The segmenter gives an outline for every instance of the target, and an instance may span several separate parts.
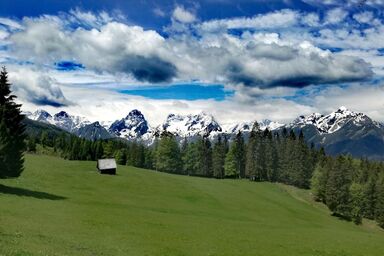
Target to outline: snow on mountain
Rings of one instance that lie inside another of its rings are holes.
[[[99,122],[95,122],[90,124],[89,124],[82,127],[78,129],[75,133],[77,136],[90,140],[107,139],[115,137],[109,133]]]
[[[234,124],[230,125],[223,126],[226,133],[230,133],[235,134],[239,132],[239,131],[244,132],[249,132],[252,130],[254,123],[255,122],[243,122],[233,125]],[[258,122],[260,129],[260,130],[264,130],[268,128],[270,130],[275,130],[285,125],[283,124],[269,120],[270,119],[264,119],[260,121],[258,121]]]
[[[167,131],[172,133],[180,137],[191,137],[200,135],[201,136],[208,136],[214,133],[218,133],[222,132],[222,128],[220,126],[215,120],[212,115],[209,115],[203,112],[195,115],[185,115],[169,114],[165,121],[158,129],[160,132]]]
[[[144,116],[139,110],[135,109],[130,112],[129,113],[126,117],[120,120],[113,122],[109,128],[109,132],[114,135],[122,138],[131,139],[135,139],[140,138],[145,134],[151,131],[148,124]]]
[[[84,117],[70,115],[64,111],[61,111],[53,116],[51,114],[44,110],[38,109],[40,110],[37,110],[33,113],[27,113],[27,117],[32,120],[46,123],[54,125],[60,128],[70,132],[74,132],[83,127],[91,123]]]
[[[368,122],[373,123],[378,127],[382,127],[380,123],[372,121],[369,117],[362,113],[353,112],[342,106],[337,110],[325,116],[318,113],[314,113],[308,116],[301,116],[294,120],[288,127],[302,127],[306,125],[313,125],[317,128],[320,133],[333,133],[337,131],[342,128],[345,124],[351,121],[358,126],[362,126]]]
[[[48,112],[44,110],[39,109],[34,112],[33,113],[29,112],[26,113],[26,116],[30,119],[36,121],[38,121],[53,124],[53,117]]]

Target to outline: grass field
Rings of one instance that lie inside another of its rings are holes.
[[[364,255],[384,255],[384,232],[370,222],[360,226],[331,217],[323,206],[312,202],[308,192],[276,184],[264,183],[254,183],[244,180],[219,180],[173,175],[128,167],[119,167],[117,176],[109,176],[99,175],[96,171],[94,162],[67,161],[52,157],[26,155],[26,170],[19,179],[7,180],[0,180],[0,255],[280,255],[333,255],[337,256]]]

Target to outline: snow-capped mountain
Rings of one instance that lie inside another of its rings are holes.
[[[256,122],[241,122],[243,123],[228,125],[224,126],[224,131],[227,133],[233,134],[237,134],[239,131],[244,132],[251,132],[254,124]],[[268,119],[264,119],[260,121],[258,121],[258,122],[260,130],[264,130],[267,129],[272,131],[282,127],[284,124],[272,121]]]
[[[96,122],[83,126],[76,131],[75,132],[76,135],[82,138],[84,138],[90,140],[107,139],[115,137],[107,131],[99,122]]]
[[[90,122],[84,117],[77,116],[71,115],[64,111],[61,111],[57,113],[53,116],[51,114],[44,110],[38,109],[40,110],[37,110],[33,113],[26,113],[28,118],[32,120],[46,123],[54,125],[62,129],[73,133],[82,127],[83,127],[90,124]]]
[[[112,123],[108,130],[112,134],[118,137],[124,138],[130,140],[134,139],[138,139],[150,131],[148,123],[144,116],[139,110],[135,109],[130,112],[126,117],[116,121]]]
[[[301,130],[308,143],[312,143],[318,147],[323,147],[327,153],[332,155],[345,154],[350,154],[355,157],[366,157],[371,159],[384,160],[384,129],[383,125],[373,120],[364,114],[351,111],[341,106],[339,109],[327,115],[323,115],[315,113],[305,117],[301,116],[285,127],[289,129],[293,129],[297,134]]]
[[[138,110],[133,110],[125,117],[112,123],[109,127],[105,129],[109,122],[96,122],[92,124],[83,117],[73,116],[63,111],[53,115],[43,110],[38,110],[33,113],[25,113],[28,118],[33,120],[51,124],[84,138],[91,139],[104,139],[118,137],[130,140],[139,140],[149,145],[153,143],[156,137],[165,131],[173,133],[180,142],[184,138],[194,140],[198,135],[214,140],[221,134],[226,135],[231,140],[240,130],[246,140],[255,122],[246,122],[234,124],[228,124],[221,126],[212,115],[204,113],[193,115],[170,114],[162,124],[153,129],[149,125],[143,114]],[[285,125],[265,119],[258,122],[261,130],[267,129],[278,132],[284,128],[291,129],[298,133],[302,131],[308,143],[312,143],[318,147],[323,146],[328,154],[335,155],[342,153],[349,153],[356,157],[368,157],[374,159],[384,159],[384,126],[370,118],[365,114],[351,111],[344,107],[341,107],[335,111],[326,115],[315,113],[305,116],[300,116],[289,124]]]
[[[318,113],[314,113],[310,115],[305,117],[301,116],[294,120],[288,127],[294,128],[295,127],[303,127],[307,125],[314,125],[318,130],[322,134],[328,134],[336,132],[349,122],[353,122],[357,126],[362,126],[371,123],[375,125],[379,128],[383,126],[379,123],[371,120],[369,117],[362,113],[353,112],[342,106],[336,111],[324,116]]]
[[[184,115],[169,114],[165,121],[162,125],[156,129],[161,132],[164,131],[170,132],[180,137],[186,137],[203,136],[208,137],[214,133],[218,133],[222,132],[222,128],[220,126],[216,121],[213,116],[203,112],[195,115],[188,115],[182,116]]]

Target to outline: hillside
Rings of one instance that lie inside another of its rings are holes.
[[[173,175],[123,166],[119,166],[118,176],[105,176],[97,174],[94,162],[67,161],[46,156],[26,155],[26,169],[21,178],[12,180],[0,180],[0,255],[296,255],[381,255],[384,250],[384,233],[369,223],[359,226],[331,217],[325,208],[310,201],[308,192],[277,184],[265,183],[254,183],[244,180],[220,180]]]

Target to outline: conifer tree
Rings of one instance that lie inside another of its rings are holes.
[[[181,164],[182,166],[181,158],[180,149],[175,137],[170,133],[166,132],[161,135],[161,139],[159,141],[156,154],[156,167],[158,171],[168,172],[175,173],[179,173],[181,170]]]
[[[227,154],[226,155],[224,168],[226,177],[230,177],[234,178],[235,177],[239,177],[238,165],[236,157],[237,155],[236,149],[236,145],[234,144],[235,143],[231,144],[230,148]]]
[[[351,217],[354,223],[356,224],[360,224],[362,223],[363,211],[363,200],[364,196],[363,191],[363,187],[358,183],[352,183],[351,187],[350,188],[351,211]]]
[[[364,186],[364,207],[363,211],[364,213],[364,217],[371,219],[374,219],[378,193],[377,192],[377,175],[376,173],[372,173],[367,182]]]
[[[215,144],[214,145],[212,153],[212,162],[213,176],[216,178],[223,178],[224,176],[225,153],[225,146],[223,142],[222,143],[222,138],[220,134]]]
[[[246,147],[246,158],[245,175],[249,177],[252,181],[253,180],[255,179],[260,180],[256,178],[256,171],[258,164],[258,158],[259,146],[260,138],[259,133],[260,135],[260,130],[259,123],[255,122],[250,133],[249,139],[248,143]]]
[[[380,227],[384,228],[384,171],[383,168],[380,176],[377,182],[377,196],[375,208],[376,208],[375,213],[375,217]]]
[[[347,159],[343,156],[338,156],[335,163],[329,171],[329,173],[326,188],[326,203],[328,207],[335,215],[343,217],[349,219],[351,216],[350,191],[351,180],[350,177],[350,166]]]
[[[22,173],[24,160],[23,157],[23,153],[26,147],[24,140],[26,138],[24,134],[25,127],[22,123],[24,117],[21,113],[20,109],[21,105],[15,103],[16,96],[11,94],[10,84],[8,81],[8,75],[4,66],[0,73],[0,168],[0,178],[7,178],[18,177]]]
[[[234,150],[236,165],[236,171],[238,174],[240,179],[245,177],[245,145],[243,136],[240,130],[236,136],[234,143],[233,141],[234,146],[233,150]]]

